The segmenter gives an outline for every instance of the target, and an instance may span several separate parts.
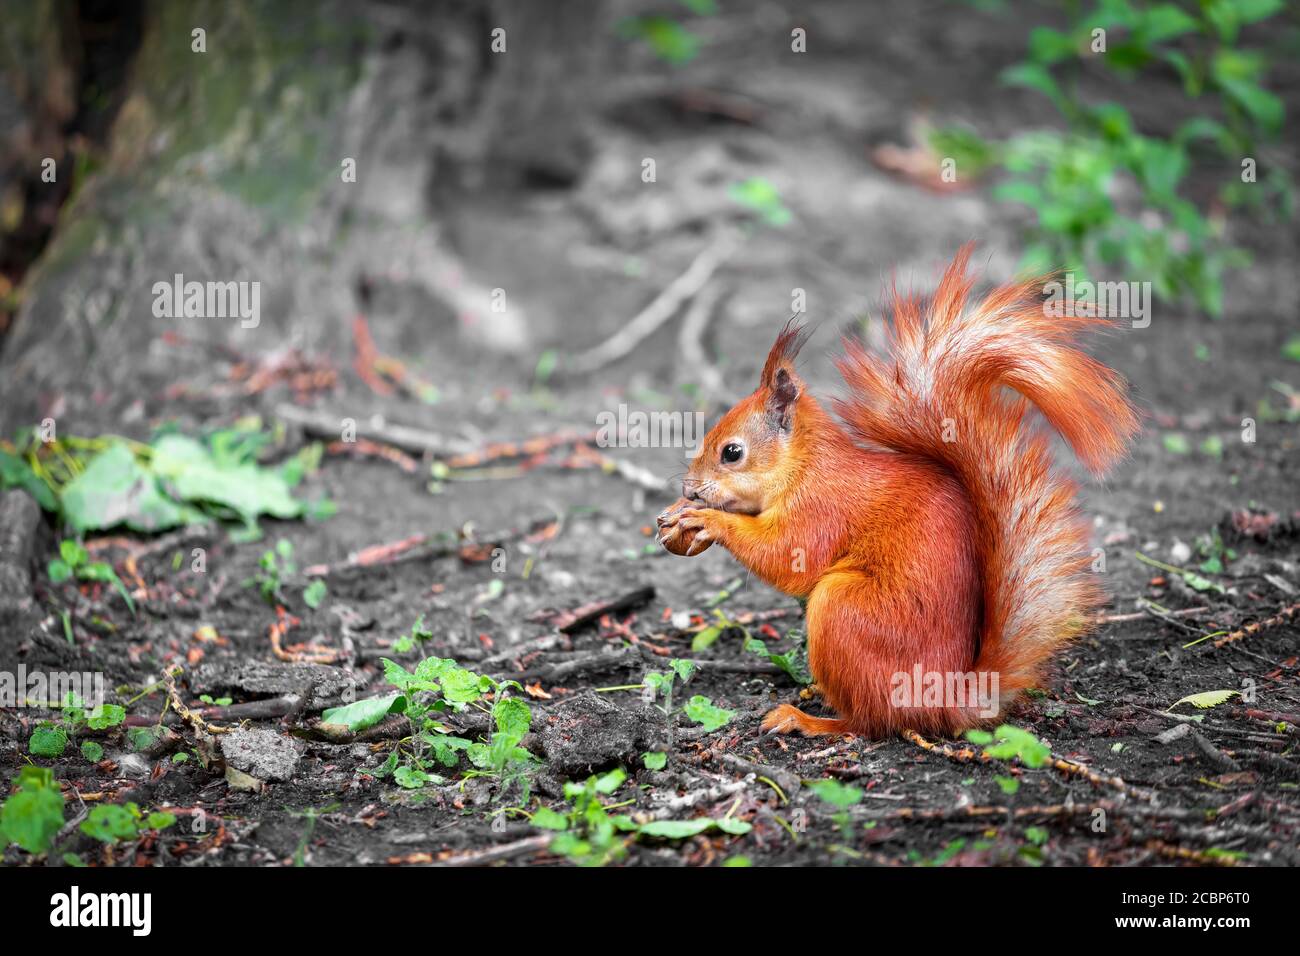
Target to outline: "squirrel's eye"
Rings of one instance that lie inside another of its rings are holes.
[[[721,455],[721,461],[724,463],[734,463],[740,461],[744,454],[744,450],[743,446],[737,443],[729,443],[722,448]]]

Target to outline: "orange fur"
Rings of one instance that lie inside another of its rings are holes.
[[[1076,485],[1054,468],[1047,438],[1028,421],[1031,403],[1094,473],[1100,474],[1120,456],[1139,424],[1119,376],[1073,346],[1077,333],[1105,323],[1097,318],[1047,316],[1036,294],[1040,281],[1002,287],[972,306],[967,246],[946,271],[928,308],[913,298],[895,298],[889,356],[874,356],[850,341],[838,363],[850,396],[834,403],[838,422],[805,389],[792,364],[804,334],[788,324],[768,357],[758,389],[727,412],[710,432],[683,485],[683,495],[698,503],[669,522],[695,530],[697,543],[720,542],[759,577],[781,591],[807,599],[809,668],[838,719],[811,718],[786,704],[769,715],[764,729],[814,734],[852,731],[879,736],[905,727],[948,735],[983,721],[975,707],[893,699],[895,675],[921,672],[997,674],[999,708],[1038,680],[1055,650],[1083,630],[1102,594],[1089,572],[1089,533],[1075,502]],[[743,459],[728,463],[721,455],[743,448]]]

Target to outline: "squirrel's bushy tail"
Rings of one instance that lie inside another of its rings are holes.
[[[1075,502],[1076,484],[1054,468],[1048,437],[1030,418],[1031,402],[1094,474],[1100,475],[1120,456],[1139,425],[1121,376],[1074,347],[1079,332],[1108,324],[1102,318],[1048,315],[1042,298],[1043,280],[998,288],[974,304],[967,269],[972,247],[965,246],[948,269],[927,309],[915,298],[896,298],[889,356],[877,357],[850,341],[839,364],[851,396],[836,402],[836,409],[857,438],[872,445],[938,460],[951,469],[967,490],[974,509],[984,570],[984,621],[976,671],[997,673],[1002,701],[1036,682],[1053,651],[1085,628],[1102,594],[1091,565],[1089,530]]]

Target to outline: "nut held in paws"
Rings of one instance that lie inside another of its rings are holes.
[[[682,511],[697,504],[685,498],[680,498],[658,516],[659,540],[666,550],[677,555],[686,555],[695,539],[698,529],[681,530],[675,521]],[[699,553],[711,546],[713,542],[709,542]]]

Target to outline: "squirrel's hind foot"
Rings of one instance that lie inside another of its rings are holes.
[[[784,734],[799,732],[806,736],[815,736],[853,733],[847,721],[839,719],[810,717],[791,704],[782,704],[770,711],[764,716],[761,727],[764,732],[771,734]]]

